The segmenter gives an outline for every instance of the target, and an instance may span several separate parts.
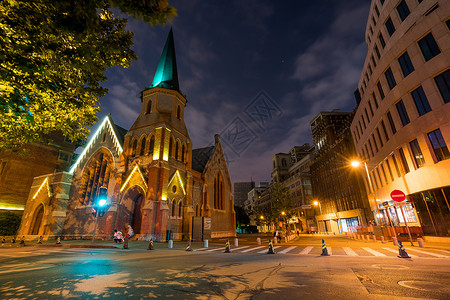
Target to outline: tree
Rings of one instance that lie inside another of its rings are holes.
[[[69,0],[61,1],[36,0],[32,1],[0,0],[0,148],[8,149],[18,147],[28,143],[43,141],[46,134],[58,130],[73,141],[87,139],[89,132],[86,126],[91,126],[97,121],[96,114],[99,110],[99,99],[108,91],[99,84],[107,79],[104,74],[107,68],[115,66],[128,67],[136,55],[131,48],[133,33],[125,29],[127,19],[115,16],[111,10],[113,6],[130,15],[152,24],[164,24],[176,16],[176,10],[168,4],[168,0],[143,0],[137,1],[115,0]]]
[[[236,215],[236,227],[239,228],[246,226],[250,224],[250,219],[249,217],[243,208],[239,206],[234,206],[234,208]]]
[[[270,203],[262,207],[258,210],[257,215],[263,216],[265,221],[266,221],[270,224],[276,223],[276,222],[285,219],[283,218],[289,219],[292,215],[293,204],[293,200],[292,196],[289,191],[289,189],[280,183],[274,183],[269,187],[270,191]],[[282,212],[286,213],[283,217]]]
[[[14,213],[9,211],[4,211],[6,212],[0,212],[0,236],[15,236],[20,225],[21,219],[21,217]]]

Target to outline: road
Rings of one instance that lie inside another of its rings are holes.
[[[252,239],[240,239],[238,248],[232,247],[231,253],[223,253],[222,241],[213,242],[208,249],[203,249],[201,244],[194,244],[191,252],[184,251],[185,243],[175,243],[174,249],[168,249],[166,243],[155,243],[155,251],[146,250],[146,242],[130,242],[130,249],[84,249],[48,247],[0,248],[0,299],[55,299],[70,298],[93,299],[105,298],[212,299],[385,299],[400,298],[450,299],[450,251],[440,249],[406,249],[415,256],[410,259],[400,259],[391,251],[382,248],[397,249],[393,245],[349,240],[343,238],[327,237],[326,240],[332,255],[327,257],[320,256],[320,238],[303,238],[287,243],[277,244],[276,255],[266,254],[267,247],[259,248]]]

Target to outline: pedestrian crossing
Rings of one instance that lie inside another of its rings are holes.
[[[361,257],[397,257],[398,253],[397,247],[388,248],[390,247],[352,247],[327,247],[328,253],[329,255],[338,256]],[[308,246],[294,246],[290,245],[282,246],[277,246],[272,247],[277,254],[304,255],[321,255],[321,249],[320,245]],[[432,258],[450,258],[450,251],[435,249],[425,250],[421,250],[414,248],[407,248],[406,250],[411,258],[425,257]],[[234,253],[263,254],[268,252],[268,246],[241,246],[236,248],[231,248],[230,251]],[[203,252],[215,252],[226,249],[223,247],[215,248],[204,248],[194,249],[194,251]]]

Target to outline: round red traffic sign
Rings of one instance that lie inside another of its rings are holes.
[[[406,197],[405,193],[399,190],[393,190],[390,195],[392,200],[396,201],[397,202],[401,202],[405,200],[406,198]]]

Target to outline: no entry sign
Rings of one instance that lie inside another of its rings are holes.
[[[392,200],[393,200],[397,202],[401,202],[405,200],[406,198],[406,194],[399,190],[393,190],[390,195]]]

